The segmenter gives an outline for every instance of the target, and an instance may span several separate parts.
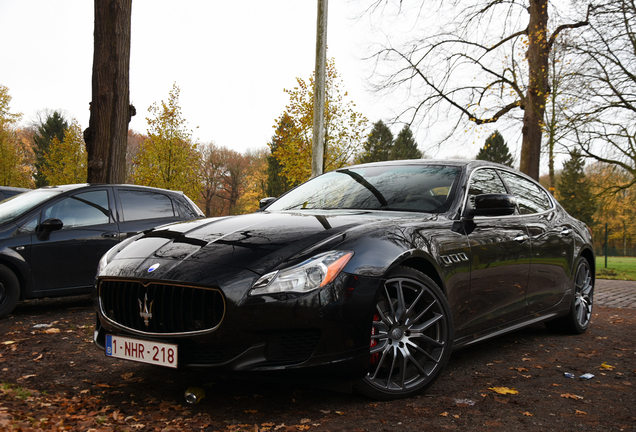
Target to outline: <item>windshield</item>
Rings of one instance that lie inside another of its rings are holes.
[[[3,224],[24,214],[46,200],[62,192],[59,190],[41,189],[36,190],[17,195],[1,202],[0,205],[0,224]]]
[[[435,213],[446,211],[452,202],[453,185],[460,172],[460,167],[438,166],[414,166],[382,166],[342,169],[319,176],[303,184],[281,197],[268,207],[265,211],[274,211],[304,209],[361,209],[384,210],[413,211]]]

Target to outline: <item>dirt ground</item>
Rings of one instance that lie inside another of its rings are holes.
[[[208,431],[352,431],[464,430],[483,431],[627,431],[636,430],[636,310],[596,307],[589,332],[579,336],[554,335],[539,325],[454,353],[440,380],[423,395],[409,399],[387,402],[377,402],[344,392],[317,388],[316,383],[287,383],[260,381],[173,370],[107,358],[93,346],[91,338],[94,325],[94,313],[89,297],[76,297],[67,299],[39,300],[20,304],[13,314],[0,323],[0,430],[155,431],[203,430]],[[187,405],[183,392],[190,386],[202,387],[207,395],[198,405]],[[589,372],[595,376],[587,381],[578,378]],[[574,374],[575,378],[565,377],[566,372]]]

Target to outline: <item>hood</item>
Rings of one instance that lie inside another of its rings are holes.
[[[270,272],[283,263],[304,257],[322,246],[326,248],[335,247],[344,240],[350,232],[401,217],[410,216],[403,213],[350,211],[332,212],[313,211],[309,213],[301,212],[257,213],[239,216],[216,218],[180,223],[161,227],[149,232],[123,249],[114,260],[144,260],[144,265],[154,260],[164,263],[163,267],[175,267],[178,262],[187,261],[204,262],[213,267],[230,267],[248,269],[260,275]]]

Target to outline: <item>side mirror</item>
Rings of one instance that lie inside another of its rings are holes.
[[[38,227],[39,231],[44,232],[50,232],[62,229],[63,225],[63,222],[59,219],[54,218],[50,218],[42,222]]]
[[[272,197],[268,197],[261,199],[259,202],[259,209],[262,209],[266,207],[276,200],[278,198]]]
[[[37,238],[41,241],[48,241],[51,232],[62,229],[64,223],[59,219],[51,218],[44,221],[36,228],[36,232]]]
[[[515,212],[517,204],[516,199],[514,196],[506,194],[482,194],[476,196],[472,207],[469,202],[467,209],[465,211],[465,219],[471,219],[475,216],[502,216],[513,215]]]

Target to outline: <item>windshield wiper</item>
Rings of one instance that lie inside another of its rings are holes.
[[[363,177],[359,174],[345,169],[337,172],[342,173],[349,175],[353,179],[371,192],[379,202],[382,208],[388,206],[388,203],[382,194],[372,185]]]

